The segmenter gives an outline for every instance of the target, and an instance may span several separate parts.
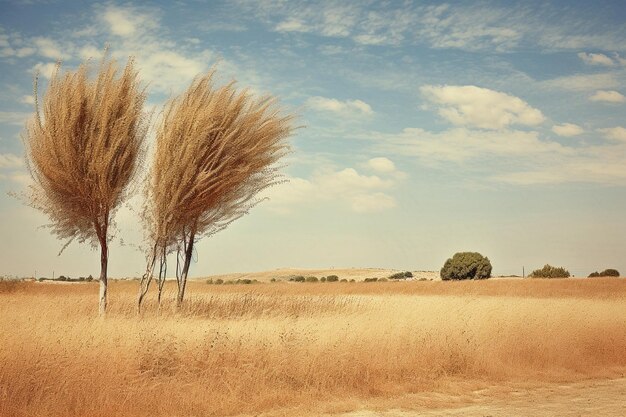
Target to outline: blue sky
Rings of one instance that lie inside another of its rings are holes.
[[[67,69],[89,58],[98,59],[106,43],[117,60],[134,55],[149,93],[148,108],[157,108],[217,62],[220,81],[234,80],[258,94],[275,94],[287,110],[298,114],[302,129],[297,130],[284,172],[290,181],[269,191],[269,199],[226,230],[200,243],[192,275],[293,267],[382,267],[436,271],[455,251],[479,251],[491,259],[496,274],[520,274],[548,263],[565,267],[578,276],[611,267],[626,271],[626,163],[626,9],[621,1],[484,2],[409,2],[191,1],[120,3],[1,1],[0,14],[0,275],[98,275],[99,253],[73,243],[61,256],[56,256],[62,245],[45,230],[46,218],[6,194],[23,190],[29,183],[19,134],[33,110],[32,78],[38,70],[44,83],[59,59]],[[141,251],[142,235],[135,208],[141,203],[135,199],[118,211],[118,234],[112,245],[109,270],[112,276],[140,275],[145,266]]]

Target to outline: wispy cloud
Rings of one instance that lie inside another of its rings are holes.
[[[615,73],[598,73],[596,74],[578,74],[558,77],[543,81],[538,83],[537,87],[542,88],[576,91],[590,91],[615,88],[619,86],[620,82]]]
[[[6,124],[22,126],[26,121],[31,114],[27,112],[5,111],[0,111],[0,124]]]
[[[582,60],[587,64],[591,65],[610,66],[614,66],[615,62],[611,58],[606,55],[599,53],[598,54],[592,53],[586,53],[582,52],[577,55]]]
[[[396,199],[389,193],[403,177],[390,159],[379,157],[370,160],[365,168],[376,173],[370,175],[362,173],[353,168],[334,169],[330,167],[321,168],[315,171],[309,178],[297,177],[290,177],[289,182],[279,187],[275,187],[269,194],[270,200],[269,209],[282,213],[289,213],[293,207],[314,206],[330,203],[344,207],[344,209],[358,213],[375,213],[396,207]]]
[[[0,153],[0,169],[9,169],[20,168],[24,166],[24,160],[23,158],[11,153]]]
[[[560,125],[554,125],[551,130],[559,136],[566,137],[571,137],[579,135],[584,133],[584,129],[580,126],[570,123],[565,123]]]
[[[598,30],[591,34],[584,30],[584,25],[579,16],[549,6],[523,5],[500,7],[491,3],[463,4],[418,5],[411,3],[397,3],[374,6],[370,3],[307,2],[303,1],[275,2],[267,0],[255,1],[239,0],[238,4],[256,18],[261,20],[278,32],[295,32],[312,33],[325,37],[350,38],[357,44],[380,45],[425,44],[434,48],[478,51],[485,50],[508,51],[529,45],[538,45],[544,48],[559,49],[607,48],[620,51],[626,39],[626,30],[622,27],[608,27],[596,22]]]
[[[626,102],[626,97],[622,94],[616,91],[611,90],[609,91],[600,90],[588,98],[592,101],[598,102],[617,103],[622,103]]]
[[[308,107],[316,111],[337,113],[340,114],[365,115],[370,115],[374,113],[370,105],[361,100],[356,99],[354,100],[348,100],[342,101],[337,99],[317,96],[307,99],[306,104]]]
[[[617,126],[617,127],[599,129],[599,131],[605,135],[605,137],[611,140],[619,142],[626,142],[626,127]]]

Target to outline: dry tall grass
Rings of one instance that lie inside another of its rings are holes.
[[[69,243],[75,239],[82,243],[86,241],[101,249],[100,308],[103,314],[106,307],[107,285],[108,243],[115,211],[123,200],[129,184],[133,178],[142,149],[142,143],[147,130],[142,108],[145,97],[130,59],[120,76],[115,62],[104,57],[94,79],[90,79],[90,67],[88,62],[83,64],[75,71],[60,72],[60,65],[55,69],[40,106],[37,97],[37,79],[35,79],[35,115],[27,124],[24,138],[28,167],[34,181],[27,199],[29,203],[50,217],[52,232]]]
[[[626,282],[617,278],[558,282],[540,280],[463,283],[421,282],[402,283],[268,284],[233,286],[214,286],[193,282],[194,292],[182,309],[175,309],[175,301],[166,301],[158,311],[156,303],[148,304],[142,316],[135,315],[135,282],[113,282],[111,288],[110,309],[106,320],[99,320],[90,299],[97,290],[96,284],[23,283],[0,294],[0,331],[4,336],[0,346],[0,416],[160,416],[255,415],[265,411],[277,415],[319,414],[330,404],[354,403],[372,397],[384,398],[436,388],[442,391],[457,379],[493,383],[524,379],[546,381],[622,375],[626,369]],[[176,291],[174,284],[165,291]]]

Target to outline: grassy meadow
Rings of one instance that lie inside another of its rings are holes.
[[[191,282],[184,306],[178,311],[174,308],[175,283],[166,289],[165,303],[158,309],[152,293],[141,316],[136,311],[137,281],[112,281],[107,318],[98,318],[97,283],[0,283],[0,416],[157,416],[322,415],[354,410],[369,402],[388,401],[421,392],[462,392],[488,386],[520,382],[542,384],[550,382],[623,377],[626,370],[626,279],[597,278],[550,280],[539,279],[448,282],[265,283],[252,285],[208,285],[201,281]]]

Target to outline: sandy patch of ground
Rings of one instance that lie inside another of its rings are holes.
[[[434,393],[417,394],[402,400],[403,405],[412,400],[417,404],[425,404],[430,400],[440,405],[435,408],[427,407],[408,410],[411,406],[401,409],[391,409],[384,411],[362,410],[338,414],[327,414],[327,416],[342,417],[411,417],[424,416],[473,417],[509,417],[513,416],[538,417],[567,417],[626,416],[626,378],[610,380],[595,380],[565,384],[553,384],[532,388],[511,387],[509,392],[503,392],[503,387],[495,387],[474,391],[464,397]],[[447,407],[443,405],[446,401],[455,405]],[[466,404],[458,404],[459,400]]]

